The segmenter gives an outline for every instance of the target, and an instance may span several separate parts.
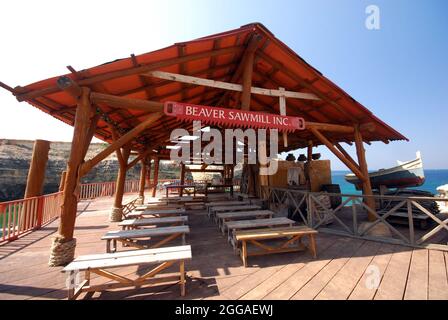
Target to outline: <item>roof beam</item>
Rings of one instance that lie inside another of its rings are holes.
[[[77,83],[81,86],[86,86],[105,81],[114,79],[143,73],[172,65],[214,56],[228,54],[240,51],[242,51],[241,47],[237,46],[235,47],[230,47],[212,51],[209,50],[202,52],[185,56],[180,58],[177,57],[160,61],[150,64],[137,67],[133,67],[121,70],[113,71],[83,79]],[[18,101],[23,101],[28,100],[45,95],[61,91],[61,89],[56,85],[40,89],[39,89],[19,94],[16,97]],[[23,90],[27,88],[19,88]]]
[[[354,123],[358,123],[360,121],[347,111],[343,107],[323,93],[318,90],[303,78],[295,73],[284,67],[282,63],[270,57],[266,54],[262,52],[258,51],[256,54],[262,59],[264,60],[272,66],[277,68],[283,73],[293,80],[298,82],[304,87],[315,93],[316,96],[333,106],[341,113],[351,119]]]
[[[243,85],[213,80],[190,76],[167,72],[161,71],[151,71],[144,74],[144,75],[161,79],[170,80],[178,82],[187,83],[202,86],[212,87],[232,91],[243,92]],[[275,89],[270,89],[255,87],[251,87],[250,93],[274,97],[279,97],[283,96],[289,98],[303,99],[316,100],[320,100],[317,96],[311,93],[307,93],[288,91],[283,91]]]
[[[163,103],[161,102],[138,99],[129,98],[112,95],[95,92],[91,92],[90,97],[92,102],[96,104],[105,104],[116,108],[127,109],[132,109],[145,111],[152,112],[159,112],[163,111]]]

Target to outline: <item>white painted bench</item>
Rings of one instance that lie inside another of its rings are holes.
[[[146,216],[155,216],[159,217],[174,216],[178,216],[183,214],[187,211],[183,208],[179,209],[152,209],[141,211],[136,211],[132,212],[127,215],[127,219],[136,218],[142,218]]]
[[[251,211],[245,211],[229,212],[225,212],[217,213],[216,216],[218,223],[218,227],[222,232],[224,235],[226,226],[225,226],[224,222],[226,222],[234,220],[253,219],[260,218],[272,218],[274,214],[275,213],[269,210],[253,210]]]
[[[137,250],[113,253],[86,255],[77,258],[65,267],[62,271],[68,274],[68,299],[75,299],[83,292],[99,292],[111,289],[130,287],[139,287],[150,284],[178,281],[180,285],[181,296],[185,296],[185,261],[190,260],[192,256],[190,244],[183,246],[168,247],[155,249]],[[120,275],[110,271],[107,269],[134,266],[146,266],[149,265],[157,265],[153,269],[139,276],[135,279],[131,279]],[[179,263],[179,274],[172,276],[164,276],[154,277],[162,271],[176,263]],[[94,273],[107,279],[107,283],[95,285],[90,285],[90,273]],[[85,280],[78,284],[76,282],[79,277],[79,272],[85,272]]]
[[[225,227],[228,231],[228,240],[232,245],[236,253],[238,246],[235,236],[235,232],[239,230],[246,229],[253,229],[269,227],[287,226],[292,227],[295,222],[292,220],[285,217],[277,217],[279,218],[261,219],[248,220],[234,221],[229,221],[224,223]]]
[[[242,205],[233,205],[217,206],[213,206],[209,208],[208,217],[215,220],[216,223],[216,214],[220,212],[226,212],[233,211],[231,212],[238,211],[244,211],[257,210],[261,209],[261,207],[257,205],[244,204]]]
[[[317,251],[316,247],[315,236],[318,232],[315,230],[306,226],[292,226],[294,227],[280,228],[274,228],[251,230],[243,230],[235,232],[235,238],[237,242],[242,242],[240,254],[244,266],[247,267],[247,260],[248,256],[254,256],[278,253],[304,251],[307,247],[315,259],[317,256]],[[259,242],[265,240],[280,239],[283,238],[287,240],[275,246],[269,245]],[[248,252],[247,247],[247,243],[251,243],[259,249],[254,252]],[[305,246],[300,240],[305,236],[309,236],[309,245]]]
[[[186,236],[190,231],[189,226],[176,226],[172,227],[166,227],[143,229],[108,231],[101,239],[106,241],[106,252],[117,252],[117,242],[119,242],[139,249],[150,248],[157,248],[179,237],[182,237],[182,244],[186,244]],[[155,237],[164,237],[163,239],[151,245],[145,245],[137,243],[137,239],[151,239]]]
[[[185,225],[188,221],[188,216],[174,216],[172,217],[151,218],[131,219],[126,219],[119,223],[123,230],[137,229],[141,227],[150,226],[155,226],[167,224],[172,225]]]

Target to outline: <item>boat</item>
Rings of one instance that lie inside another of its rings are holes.
[[[386,169],[381,169],[377,171],[371,172],[369,174],[372,189],[380,189],[380,186],[384,186],[388,188],[396,188],[417,187],[423,185],[425,181],[422,158],[419,150],[416,154],[416,159],[404,162],[397,161],[398,165],[394,167]],[[362,190],[362,182],[353,174],[345,174],[345,180],[350,183],[354,184],[357,190]]]

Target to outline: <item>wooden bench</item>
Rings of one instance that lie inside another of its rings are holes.
[[[215,223],[216,221],[216,214],[220,212],[226,212],[233,211],[231,212],[238,211],[243,211],[258,210],[262,208],[258,205],[254,205],[244,204],[242,205],[234,205],[214,206],[210,207],[209,210],[208,215],[210,219],[215,219]]]
[[[127,219],[136,218],[142,218],[149,215],[150,216],[162,217],[171,216],[178,216],[183,214],[187,211],[183,208],[179,209],[152,209],[141,211],[135,211],[127,215]]]
[[[229,221],[224,223],[226,228],[228,232],[228,240],[232,245],[236,253],[237,252],[238,246],[235,236],[236,231],[243,229],[255,229],[269,227],[287,226],[292,227],[295,222],[292,220],[285,217],[277,217],[279,218],[261,219],[246,220],[236,221]]]
[[[204,204],[208,212],[210,211],[211,207],[224,206],[230,206],[243,205],[247,205],[251,203],[248,201],[226,200],[228,201],[212,201]]]
[[[191,209],[193,208],[191,207],[196,207],[205,208],[205,203],[202,201],[196,201],[192,202],[187,202],[183,203],[183,207],[188,210]]]
[[[242,247],[240,254],[244,266],[247,267],[247,260],[248,256],[254,256],[286,252],[293,252],[302,251],[307,248],[301,241],[301,237],[308,236],[309,238],[309,243],[308,248],[315,259],[317,256],[317,251],[316,247],[315,236],[318,232],[311,228],[304,226],[293,226],[295,227],[281,228],[272,228],[264,229],[239,231],[235,232],[235,239],[242,242]],[[260,241],[272,239],[279,239],[282,238],[286,238],[285,241],[276,246],[268,245],[260,242]],[[247,247],[248,242],[260,249],[254,252],[248,252]],[[292,246],[296,241],[298,245]]]
[[[68,274],[68,299],[75,299],[83,292],[99,292],[111,289],[130,287],[140,287],[144,285],[169,282],[178,281],[180,285],[180,292],[181,296],[185,296],[185,261],[191,259],[191,248],[188,244],[184,246],[180,246],[152,249],[127,251],[125,252],[88,255],[81,256],[77,258],[62,270]],[[147,265],[156,265],[156,267],[135,279],[131,279],[120,275],[110,271],[107,269],[134,266],[142,267]],[[163,270],[175,264],[179,262],[179,274],[172,276],[163,276],[155,277]],[[90,285],[90,273],[94,273],[107,279],[109,281],[104,284]],[[85,279],[80,284],[72,283],[78,278],[78,274],[83,271],[85,272]]]
[[[269,210],[254,210],[252,211],[245,211],[229,212],[217,213],[216,216],[218,223],[218,227],[222,232],[224,235],[225,231],[225,222],[226,222],[234,220],[251,219],[262,218],[272,218],[274,214],[275,213]]]
[[[161,246],[179,237],[182,237],[182,244],[186,244],[186,236],[190,231],[188,226],[182,225],[184,226],[167,227],[144,229],[125,230],[109,231],[100,239],[106,240],[106,252],[117,252],[117,242],[121,242],[125,245],[131,246],[139,249],[156,248]],[[137,243],[137,239],[151,239],[155,237],[164,237],[163,239],[151,245]]]
[[[177,209],[181,209],[183,206],[179,204],[169,204],[159,203],[161,204],[153,205],[148,205],[150,204],[143,205],[137,205],[133,211],[155,210],[166,210]]]
[[[188,216],[174,216],[172,217],[152,218],[130,219],[126,219],[119,223],[123,230],[127,230],[136,229],[147,226],[156,226],[161,225],[168,224],[172,226],[179,225],[185,225],[188,221]]]

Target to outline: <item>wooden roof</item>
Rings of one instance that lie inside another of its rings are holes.
[[[378,141],[407,140],[405,137],[375,116],[366,108],[311,66],[277,38],[261,24],[254,23],[229,31],[186,42],[178,43],[159,50],[110,62],[83,70],[77,71],[69,66],[70,73],[66,75],[82,86],[88,86],[93,91],[132,98],[156,101],[175,101],[214,106],[235,107],[239,104],[238,93],[230,93],[226,90],[157,79],[141,75],[147,71],[158,70],[229,82],[242,83],[242,62],[245,50],[257,39],[252,86],[277,89],[282,86],[287,90],[313,93],[321,100],[287,99],[287,115],[303,117],[307,121],[347,125],[373,123],[376,130],[363,133],[364,141]],[[59,89],[56,84],[58,76],[25,86],[11,89],[19,101],[25,101],[58,119],[73,126],[76,102],[69,94]],[[105,115],[99,121],[95,136],[100,139],[108,142],[112,141],[111,133],[106,121],[110,122],[123,133],[138,125],[149,113],[145,111],[114,108],[105,104],[97,105]],[[135,143],[133,149],[140,149],[149,146],[156,148],[165,145],[172,129],[180,127],[189,128],[191,124],[178,122],[173,118],[164,115],[157,123],[145,131]],[[251,110],[279,114],[278,98],[251,94]],[[321,144],[311,133],[306,130],[290,134],[288,150],[305,147],[310,139],[317,145]],[[339,132],[328,135],[333,142],[350,142],[354,140],[353,134]]]

